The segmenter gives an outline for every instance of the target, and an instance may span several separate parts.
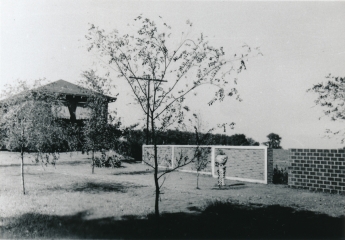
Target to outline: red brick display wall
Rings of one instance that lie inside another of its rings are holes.
[[[290,149],[290,154],[289,158],[291,165],[289,168],[288,185],[294,188],[300,188],[318,191],[345,194],[345,179],[344,175],[345,169],[345,150],[343,149],[335,150],[337,149]]]

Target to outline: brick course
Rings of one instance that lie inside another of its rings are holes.
[[[293,188],[300,188],[331,193],[345,194],[345,188],[344,184],[345,180],[344,176],[345,174],[345,149],[290,149],[289,160],[291,164],[288,168],[288,185]]]
[[[274,161],[274,149],[267,148],[267,172],[268,170],[267,175],[267,182],[269,183],[273,183],[273,177]]]
[[[166,167],[170,167],[171,165],[171,160],[172,148],[169,146],[157,146],[158,165],[161,166]],[[154,162],[154,148],[152,147],[144,147],[143,152],[143,157],[142,155],[143,161],[153,164]]]
[[[264,174],[265,170],[265,153],[266,149],[227,148],[217,147],[215,149],[215,157],[220,153],[220,149],[228,157],[226,173],[226,177],[230,177],[263,181],[265,178]],[[157,149],[159,166],[164,167],[171,167],[172,154],[174,154],[174,164],[176,167],[177,160],[182,156],[183,158],[187,156],[190,161],[194,156],[196,147],[192,146],[191,147],[185,146],[184,147],[174,146],[174,153],[172,153],[172,146],[158,145]],[[268,174],[267,179],[268,184],[272,182],[273,172],[273,151],[271,150],[267,152],[268,159],[267,168],[266,170]],[[143,151],[143,161],[149,161],[153,165],[153,146],[146,146]],[[212,174],[211,157],[211,146],[206,148],[209,150],[205,157],[209,160],[209,164],[207,166],[202,172],[208,173]],[[195,163],[192,163],[178,169],[181,170],[196,171]]]
[[[218,155],[218,151],[221,150],[224,154],[228,156],[228,160],[226,164],[227,168],[226,169],[226,177],[234,177],[259,180],[264,180],[265,162],[264,163],[265,155],[265,149],[226,149],[218,148],[216,152],[216,156]]]
[[[181,155],[184,159],[187,155],[188,159],[187,161],[191,161],[195,156],[196,147],[174,147],[174,161],[176,165],[176,163],[180,157]],[[211,149],[212,148],[208,147],[208,151],[205,150],[205,156],[207,159],[208,163],[205,169],[202,170],[202,172],[206,172],[211,173],[212,169],[211,168]],[[196,165],[193,163],[192,163],[180,168],[179,169],[179,170],[183,170],[196,171]]]

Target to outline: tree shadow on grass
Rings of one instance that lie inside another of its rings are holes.
[[[125,238],[133,238],[146,239],[150,238],[165,239],[227,239],[231,238],[242,239],[258,238],[265,239],[325,239],[344,238],[344,216],[339,218],[307,211],[297,211],[293,208],[276,205],[271,206],[255,205],[242,205],[230,202],[225,203],[219,202],[212,202],[204,209],[199,209],[200,213],[168,213],[162,214],[159,220],[159,229],[153,215],[143,216],[122,216],[121,221],[113,218],[87,219],[87,213],[83,212],[70,216],[47,215],[34,213],[25,214],[13,219],[5,219],[0,236],[4,238],[16,237],[35,238]]]
[[[139,171],[123,172],[114,173],[111,175],[140,175],[153,174],[154,171],[152,169],[148,169],[146,170]],[[164,172],[164,170],[158,170],[158,173],[160,173]]]
[[[143,162],[140,160],[133,159],[129,159],[125,158],[127,159],[121,159],[121,163],[122,162],[130,164],[139,164]]]
[[[77,160],[75,161],[62,161],[64,162],[60,161],[62,162],[57,161],[56,164],[56,166],[63,165],[68,165],[73,166],[87,164],[91,165],[91,161],[83,161]]]
[[[0,165],[0,168],[13,167],[21,167],[21,164],[8,164],[4,165]],[[38,163],[26,163],[25,162],[24,167],[29,166],[40,166],[40,164]]]
[[[69,192],[83,192],[95,194],[105,192],[115,192],[124,193],[128,191],[128,189],[135,189],[143,187],[147,187],[143,185],[137,185],[130,183],[123,182],[119,183],[115,183],[95,182],[87,182],[85,183],[76,183],[72,185],[51,187],[47,190],[57,191],[61,190]]]
[[[142,171],[138,171],[124,172],[114,173],[111,175],[141,175],[150,174],[154,171],[148,170],[144,170]]]
[[[57,161],[56,166],[63,165],[68,165],[72,166],[81,165],[86,165],[86,164],[90,166],[91,168],[92,162],[91,158],[90,160],[86,161],[70,161],[58,162]],[[103,168],[111,169],[126,168],[125,166],[121,166],[114,168],[109,167],[105,167]],[[96,168],[98,168],[97,165]]]
[[[91,166],[91,160],[90,162],[86,161],[62,161],[64,162],[57,161],[55,165],[56,166],[63,165],[67,165],[74,166],[84,164],[90,164]],[[7,164],[5,165],[0,165],[0,168],[11,167],[19,167],[22,165],[20,164]],[[42,164],[43,163],[40,162],[36,163],[26,163],[25,162],[24,167],[29,166],[41,166]],[[48,164],[49,166],[52,164]],[[46,166],[45,165],[45,164],[42,165]]]
[[[235,184],[230,184],[219,187],[220,186],[216,185],[212,188],[210,189],[213,190],[230,190],[241,189],[248,188],[248,186],[243,183],[233,183]]]

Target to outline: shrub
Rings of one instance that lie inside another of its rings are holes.
[[[142,148],[143,142],[137,141],[133,140],[135,141],[129,140],[131,141],[118,141],[114,148],[120,154],[124,156],[132,158],[138,161],[141,161],[142,159]]]
[[[276,166],[273,171],[273,184],[288,184],[288,171],[285,169],[287,168],[283,169],[284,168],[279,169],[277,165]]]
[[[102,153],[101,157],[95,157],[94,165],[101,168],[103,167],[110,168],[108,167],[115,168],[121,167],[121,162],[120,157],[115,154],[111,154],[111,155],[108,154],[104,151],[102,151]]]

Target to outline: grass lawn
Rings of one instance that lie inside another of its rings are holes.
[[[62,154],[55,167],[36,164],[30,159],[26,159],[25,176],[26,195],[22,195],[19,154],[0,151],[0,238],[167,238],[213,238],[275,238],[344,238],[344,214],[345,198],[341,195],[308,192],[304,190],[291,189],[284,185],[269,185],[226,181],[227,188],[220,190],[215,187],[217,180],[209,176],[201,176],[199,182],[200,190],[196,189],[196,174],[176,172],[167,175],[162,191],[160,204],[161,216],[158,229],[153,215],[154,205],[154,189],[153,174],[149,167],[137,162],[123,162],[122,167],[115,169],[95,168],[95,174],[91,174],[90,156],[79,153]]]

